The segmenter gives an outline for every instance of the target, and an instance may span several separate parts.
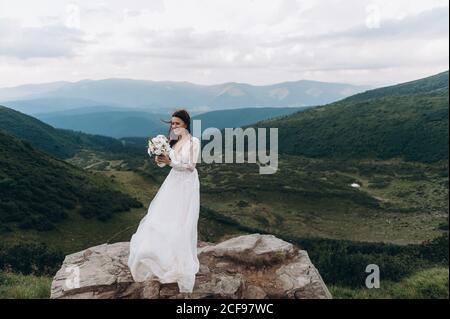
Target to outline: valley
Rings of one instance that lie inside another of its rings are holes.
[[[199,239],[208,242],[219,242],[241,234],[261,233],[272,234],[306,250],[336,298],[448,298],[448,234],[448,71],[421,80],[366,92],[340,101],[262,120],[247,127],[278,127],[280,135],[278,170],[273,174],[260,174],[258,163],[197,163],[200,182],[200,214],[198,228]],[[146,153],[146,137],[113,138],[54,128],[29,116],[5,107],[0,107],[0,145],[2,153],[0,172],[0,213],[0,267],[13,264],[12,270],[0,272],[0,282],[7,283],[0,297],[23,294],[29,297],[47,298],[44,288],[65,255],[105,243],[129,241],[171,167],[159,168]],[[368,292],[363,285],[364,267],[372,263],[379,265],[386,284],[380,291]],[[220,112],[208,119],[214,123],[230,121]],[[227,115],[238,116],[240,111],[235,109]]]

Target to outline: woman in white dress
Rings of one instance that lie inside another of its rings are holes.
[[[128,263],[131,274],[136,282],[142,282],[148,280],[155,279],[162,283],[178,283],[179,291],[183,293],[192,293],[195,282],[195,276],[199,269],[199,261],[197,255],[197,228],[200,205],[200,194],[198,173],[196,167],[200,150],[200,140],[190,134],[190,116],[186,110],[178,110],[172,114],[170,132],[169,137],[175,134],[178,138],[170,139],[171,149],[168,156],[159,156],[154,159],[158,163],[164,163],[173,167],[150,204],[147,213],[141,221],[130,242],[130,252]]]

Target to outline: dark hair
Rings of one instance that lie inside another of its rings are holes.
[[[177,110],[173,112],[171,116],[180,118],[187,126],[186,128],[189,133],[191,133],[191,129],[190,124],[191,126],[190,120],[190,116],[186,109],[178,109]],[[178,142],[178,138],[177,140],[171,140],[170,137],[171,125],[169,126],[168,137],[170,146],[172,147]],[[167,121],[161,120],[166,123],[171,123],[171,120]]]

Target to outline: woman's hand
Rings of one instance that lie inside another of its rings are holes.
[[[168,165],[170,165],[171,161],[169,157],[166,155],[159,155],[155,157],[155,162],[158,163],[164,163]]]

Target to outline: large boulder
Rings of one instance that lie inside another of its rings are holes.
[[[236,237],[217,244],[199,242],[198,251],[200,267],[192,293],[180,293],[177,283],[161,284],[154,279],[141,283],[134,282],[127,265],[129,250],[129,242],[100,245],[66,256],[62,266],[55,276],[51,288],[51,298],[196,298],[231,298],[235,299],[250,298],[254,299],[273,298],[292,298],[305,299],[318,298],[322,299],[331,298],[331,295],[317,270],[311,262],[306,251],[300,249],[272,235],[253,234]]]

